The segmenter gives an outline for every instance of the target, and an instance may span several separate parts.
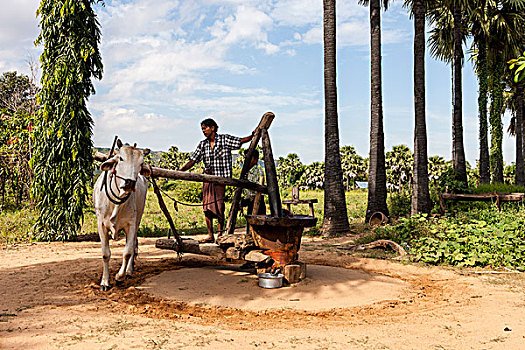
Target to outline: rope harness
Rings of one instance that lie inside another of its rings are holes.
[[[114,182],[118,189],[117,178],[124,180],[126,179],[117,175],[116,170],[116,164],[112,170],[110,174],[109,183],[109,192],[108,187],[107,175],[109,171],[104,171],[104,179],[102,185],[105,191],[106,195],[111,202],[117,205],[120,205],[124,203],[130,198],[131,192],[126,194],[124,197],[119,197],[113,190],[111,183],[112,177],[114,180]]]

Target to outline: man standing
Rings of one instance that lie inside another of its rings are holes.
[[[190,169],[196,162],[203,161],[205,166],[204,173],[224,177],[232,177],[232,159],[231,150],[241,149],[241,145],[251,140],[254,134],[243,138],[236,137],[226,134],[218,134],[218,125],[213,119],[209,118],[201,121],[201,128],[206,139],[200,142],[191,157],[189,162],[179,170],[184,171]],[[217,217],[218,223],[218,237],[222,234],[224,223],[224,214],[225,206],[224,202],[225,190],[225,186],[222,185],[203,182],[203,209],[205,216],[208,232],[208,236],[200,242],[205,243],[210,243],[214,242],[213,224],[213,219]]]

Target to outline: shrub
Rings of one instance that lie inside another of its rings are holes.
[[[451,193],[467,193],[467,185],[457,179],[457,175],[453,168],[449,168],[442,174],[438,180],[436,185],[438,190],[442,193],[446,192]]]
[[[198,182],[185,181],[179,180],[170,180],[160,184],[160,186],[163,190],[167,190],[174,191],[176,199],[183,202],[193,203],[197,203],[202,202],[202,183]]]
[[[410,214],[411,208],[411,191],[403,191],[401,192],[394,192],[389,195],[387,199],[387,203],[390,215],[395,216],[399,216],[406,215]]]
[[[393,240],[401,243],[406,241],[412,248],[410,252],[414,260],[434,264],[447,264],[461,266],[506,266],[521,269],[525,268],[525,215],[519,210],[513,208],[500,212],[489,209],[473,209],[463,212],[456,217],[445,217],[434,219],[423,216],[415,216],[401,219],[397,225],[384,228],[385,232],[379,232]]]
[[[501,183],[496,183],[494,184],[482,184],[476,187],[471,187],[468,189],[470,193],[492,193],[496,192],[498,193],[525,192],[525,188],[523,186]]]

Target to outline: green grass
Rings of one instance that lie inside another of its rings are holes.
[[[37,214],[31,207],[19,209],[20,210],[4,209],[0,215],[0,244],[3,245],[10,244],[27,243],[31,241],[30,235],[31,229],[36,220]]]
[[[18,210],[4,210],[0,216],[0,245],[7,245],[31,242],[30,232],[37,218],[37,211],[33,208],[29,207]],[[175,211],[172,200],[163,195],[166,204],[174,222],[176,228],[181,235],[189,235],[207,233],[205,219],[199,202],[196,206],[178,205],[179,211]],[[150,190],[147,195],[146,207],[139,230],[139,237],[158,237],[167,236],[169,225],[160,208],[155,194]],[[366,209],[367,191],[352,191],[346,193],[347,206],[350,223],[362,222]],[[314,204],[315,215],[318,219],[317,226],[309,230],[308,235],[318,235],[322,224],[323,214],[324,193],[320,191],[301,191],[300,198],[307,199],[317,199],[318,203]],[[93,206],[88,206],[84,213],[84,221],[80,235],[97,235],[97,224]],[[310,215],[309,205],[292,205],[292,212],[297,215]],[[282,200],[290,199],[291,191],[283,190]],[[237,221],[237,227],[246,225],[244,217],[240,216]],[[167,194],[177,199],[175,191],[166,191]],[[226,203],[226,212],[227,214],[232,203]],[[267,206],[267,213],[271,212]]]

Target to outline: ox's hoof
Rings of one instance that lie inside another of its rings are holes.
[[[115,285],[117,286],[121,286],[124,282],[124,280],[115,280]]]
[[[111,288],[110,287],[106,285],[101,285],[100,287],[100,291],[106,292],[107,291]]]

